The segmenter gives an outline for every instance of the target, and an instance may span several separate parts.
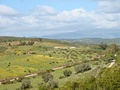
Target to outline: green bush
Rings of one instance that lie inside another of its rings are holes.
[[[47,84],[40,83],[38,89],[41,90],[48,90],[47,86],[45,85]]]
[[[105,50],[107,48],[107,44],[102,42],[101,42],[99,46],[101,49]]]
[[[64,77],[65,76],[60,76],[59,79],[63,79]]]
[[[20,77],[15,81],[19,82],[23,82],[22,81],[24,78],[25,77]]]
[[[49,73],[46,73],[42,75],[42,77],[45,83],[52,79],[53,79],[53,75]]]
[[[88,65],[90,64],[84,63],[83,64],[75,66],[76,75],[77,73],[81,73],[85,71],[91,70],[91,67]]]
[[[58,82],[57,82],[52,79],[53,80],[49,80],[48,83],[48,87],[53,90],[54,88],[58,88]]]
[[[31,41],[26,44],[28,45],[33,45],[34,43],[35,42]]]
[[[23,78],[22,83],[21,89],[24,90],[30,88],[31,87],[30,83],[31,85],[30,79],[24,79]]]
[[[20,41],[19,46],[23,46],[27,44],[26,42],[21,42]]]
[[[66,71],[63,71],[64,76],[67,77],[71,75],[72,73],[72,71],[68,70],[64,70]]]
[[[20,90],[20,88],[16,88],[16,90]]]

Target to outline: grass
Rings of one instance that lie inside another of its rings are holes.
[[[73,67],[65,68],[57,70],[53,72],[50,73],[54,76],[54,80],[58,82],[59,87],[63,87],[61,86],[64,85],[66,82],[71,81],[77,81],[77,79],[82,78],[82,79],[91,74],[92,74],[92,70],[84,72],[85,73],[76,74],[75,76],[75,74],[74,65]],[[30,79],[31,81],[32,88],[28,89],[31,90],[38,90],[39,85],[40,83],[44,83],[43,78],[42,80],[41,76],[38,76],[34,78],[31,77]],[[16,90],[16,88],[20,88],[21,85],[22,84],[17,82],[13,84],[0,85],[1,90],[2,90],[6,88],[10,88],[9,90]],[[59,79],[60,76],[64,76],[63,73],[64,70],[71,70],[72,71],[72,75],[68,77],[65,77],[61,79]],[[93,68],[97,66],[92,65],[92,69]],[[11,89],[11,86],[14,86],[16,87],[14,87]],[[100,65],[103,66],[103,64]]]
[[[37,45],[39,43],[37,43],[33,46],[18,46],[8,47],[7,50],[5,50],[3,55],[0,56],[0,72],[3,72],[0,75],[0,79],[2,79],[6,78],[19,76],[27,74],[31,72],[42,71],[43,71],[56,67],[63,65],[68,64],[72,62],[73,63],[77,61],[80,61],[81,63],[82,59],[86,59],[86,60],[91,58],[92,57],[96,55],[93,53],[90,54],[89,52],[83,50],[83,48],[71,49],[54,49],[54,47],[52,47],[56,44],[53,44],[53,46],[48,46],[47,47],[48,43],[46,45],[44,41],[44,43]],[[35,54],[29,54],[29,52],[35,52]],[[49,42],[50,43],[52,44],[53,43]],[[62,45],[61,43],[60,45]],[[18,72],[19,71],[21,72]]]
[[[44,38],[43,42],[34,42],[36,43],[32,46],[24,45],[26,46],[19,46],[15,43],[18,43],[20,38],[19,38],[14,41],[14,37],[9,41],[8,37],[7,39],[9,42],[1,42],[0,49],[1,53],[0,51],[0,79],[10,78],[15,77],[21,76],[34,72],[44,71],[47,70],[64,65],[67,65],[85,61],[88,60],[90,61],[90,65],[94,68],[100,65],[94,65],[91,60],[91,58],[97,56],[98,53],[102,53],[101,52],[100,50],[94,50],[89,47],[85,46],[78,47],[74,49],[68,49],[71,45],[68,43],[64,43],[66,42],[61,43],[60,41],[45,39]],[[50,73],[53,75],[55,80],[59,82],[59,86],[63,86],[63,82],[67,82],[70,79],[74,79],[80,76],[82,77],[86,75],[86,72],[82,74],[75,75],[75,72],[74,67],[69,67],[71,68],[65,68],[57,70]],[[38,90],[38,84],[43,82],[43,81],[40,75],[35,78],[30,77],[31,83],[32,86],[34,87],[29,90]],[[15,82],[14,84],[0,85],[0,90],[8,89],[11,90],[15,90],[21,86],[21,83]],[[64,79],[59,79],[60,76],[63,76],[63,71],[67,69],[72,71],[72,75],[70,77],[62,78]],[[65,49],[56,49],[53,47],[68,47]],[[11,43],[12,46],[8,46],[7,47],[8,43]],[[32,39],[26,39],[23,41],[27,40],[29,41]],[[34,52],[34,54],[30,54],[30,52]]]
[[[6,56],[0,57],[0,72],[3,72],[0,75],[1,75],[0,79],[4,78],[11,77],[12,74],[12,77],[17,76],[24,74],[31,73],[27,71],[30,71],[32,72],[39,71],[50,69],[54,67],[56,67],[62,65],[63,65],[66,60],[61,58],[57,58],[41,55],[20,55],[18,56],[14,55],[10,56],[12,55],[8,55]],[[8,66],[9,64],[10,62],[10,66]],[[12,59],[9,59],[10,58]]]
[[[59,82],[60,87],[63,83],[64,82],[65,82],[71,78],[73,78],[75,73],[74,67],[69,67],[71,68],[65,68],[57,70],[53,72],[50,73],[54,76],[54,79],[58,82]],[[31,82],[31,85],[34,87],[28,90],[38,90],[39,85],[38,84],[43,82],[44,83],[41,77],[42,76],[38,76],[35,78],[30,78]],[[13,84],[1,85],[0,86],[0,90],[4,90],[6,87],[6,89],[11,88],[8,90],[16,90],[16,88],[20,88],[21,85],[22,84],[17,82]],[[71,77],[67,77],[62,79],[59,79],[60,76],[63,76],[63,71],[65,70],[68,69],[72,71],[72,73]],[[16,86],[14,87],[10,88],[12,87],[10,86]]]

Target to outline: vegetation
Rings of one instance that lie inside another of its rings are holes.
[[[53,75],[49,73],[46,73],[42,75],[42,77],[45,83],[53,79]]]
[[[93,44],[75,44],[63,41],[46,39],[38,38],[24,38],[26,37],[21,38],[17,37],[18,38],[12,37],[0,37],[0,84],[1,82],[0,89],[3,90],[120,90],[120,73],[119,75],[120,69],[120,51],[119,46],[120,45],[104,43],[98,44],[91,45]]]
[[[64,70],[66,71],[63,71],[64,76],[67,77],[71,75],[72,73],[72,71],[68,70]]]
[[[83,63],[83,64],[75,66],[75,68],[76,74],[81,73],[85,71],[91,70],[91,68],[87,63]]]
[[[101,49],[105,50],[107,48],[107,44],[102,42],[101,42],[99,46],[100,46]]]
[[[23,79],[22,82],[21,90],[23,90],[27,89],[31,87],[30,82],[31,84],[30,79]]]

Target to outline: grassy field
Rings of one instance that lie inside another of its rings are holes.
[[[47,71],[52,69],[55,68],[63,66],[66,67],[70,67],[68,68],[63,68],[50,73],[54,76],[54,80],[58,82],[58,86],[61,87],[68,81],[72,80],[76,80],[78,77],[85,78],[87,74],[88,75],[91,74],[93,69],[94,69],[97,67],[106,67],[111,63],[106,63],[105,60],[108,59],[106,55],[106,53],[105,51],[98,48],[94,48],[95,46],[96,45],[91,46],[91,45],[76,45],[68,43],[55,40],[43,39],[39,39],[19,38],[12,37],[12,38],[6,37],[8,38],[2,37],[2,39],[0,42],[0,80],[4,80],[12,78],[21,77],[22,77],[29,74]],[[75,74],[75,65],[81,64],[82,63],[88,63],[92,69],[92,70],[84,72],[85,73]],[[40,75],[34,77],[30,77],[31,84],[32,86],[33,87],[28,90],[38,90],[39,84],[44,82]],[[16,90],[16,89],[21,87],[21,82],[14,81],[14,82],[15,83],[11,84],[0,85],[0,90]],[[64,76],[62,72],[66,70],[70,70],[72,73],[70,77],[65,77]],[[28,44],[32,42],[35,42],[31,45]],[[60,77],[64,77],[65,78],[60,79]],[[107,55],[110,57],[113,57],[109,55]],[[22,43],[23,45],[20,44]],[[73,48],[70,47],[75,47]]]

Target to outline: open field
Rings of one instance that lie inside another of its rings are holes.
[[[28,89],[31,90],[42,90],[37,88],[41,86],[41,82],[42,83],[46,85],[50,83],[44,83],[43,79],[42,78],[42,74],[48,72],[52,74],[54,78],[54,80],[58,82],[58,85],[60,87],[55,89],[57,90],[62,90],[62,89],[67,82],[71,82],[71,83],[77,79],[84,79],[90,75],[92,75],[92,72],[98,73],[99,76],[99,69],[108,68],[110,69],[116,65],[117,59],[114,55],[116,52],[112,51],[111,50],[112,47],[114,51],[113,44],[113,46],[109,46],[106,50],[102,50],[98,45],[76,45],[68,43],[55,40],[43,39],[39,39],[21,38],[17,38],[13,37],[9,39],[4,37],[4,41],[3,38],[0,42],[0,80],[2,84],[4,81],[4,85],[0,85],[0,90],[20,90],[21,84],[22,86],[21,81],[17,81],[22,78],[22,80],[26,78],[30,78],[31,84],[32,87]],[[86,64],[90,66],[91,69],[87,71],[80,73],[76,74],[76,70],[75,67],[81,65],[86,65]],[[67,70],[71,72],[70,76],[66,77],[63,72],[65,72],[63,71]],[[97,72],[94,71],[98,68],[99,68]],[[117,52],[118,55],[117,57],[119,56],[119,52]],[[115,59],[114,64],[113,63],[113,59],[114,61]],[[98,74],[95,74],[95,78],[96,76]],[[116,47],[115,50],[117,49]]]

